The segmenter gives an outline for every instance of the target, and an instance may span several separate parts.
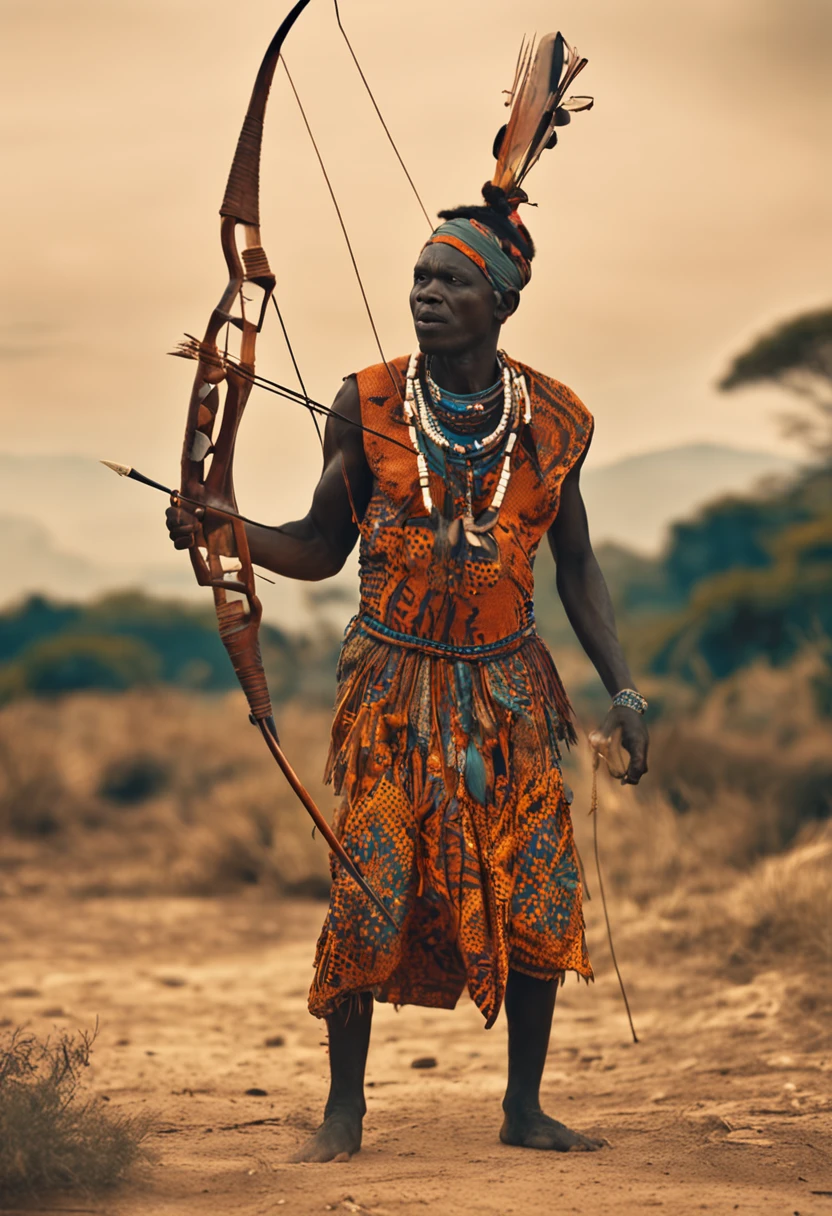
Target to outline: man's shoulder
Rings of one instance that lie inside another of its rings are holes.
[[[394,387],[398,393],[404,386],[405,376],[409,360],[409,355],[389,359],[385,362],[380,362],[351,373],[357,384],[362,397],[369,395],[380,385],[388,397],[393,393]]]
[[[566,384],[518,360],[512,358],[511,363],[525,375],[537,410],[547,409],[562,415],[564,411],[572,417],[577,424],[588,429],[592,426],[592,414],[577,394]]]

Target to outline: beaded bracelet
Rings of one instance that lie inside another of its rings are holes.
[[[612,705],[629,708],[643,715],[648,707],[648,702],[640,693],[632,689],[623,689],[618,692],[613,699]]]

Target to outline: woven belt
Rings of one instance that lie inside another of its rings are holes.
[[[406,649],[417,650],[430,656],[474,662],[483,661],[508,654],[518,649],[530,637],[536,634],[535,624],[533,620],[522,629],[497,641],[475,645],[458,645],[400,632],[360,612],[353,620],[347,630],[347,637],[355,628],[375,638]]]

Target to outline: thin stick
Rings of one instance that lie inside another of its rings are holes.
[[[596,752],[593,759],[593,771],[591,805],[590,812],[593,818],[593,839],[595,860],[599,891],[600,891],[610,952],[626,1011],[634,1044],[639,1042],[634,1025],[625,987],[617,961],[613,940],[601,868],[598,835],[598,809],[597,778],[599,757]]]
[[[204,353],[201,342],[192,335],[186,334],[187,342],[180,343],[180,348],[170,353],[176,357],[197,360],[203,359],[211,365],[225,370],[232,369],[241,378],[255,386],[304,406],[308,411],[338,419],[357,429],[361,430],[412,453],[412,446],[374,429],[345,415],[331,407],[326,406],[299,392],[257,373],[249,371],[230,355],[221,358]],[[393,381],[393,386],[398,396],[402,395],[402,389]]]
[[[244,379],[248,380],[255,386],[305,406],[311,412],[338,419],[357,429],[361,430],[411,453],[413,448],[403,442],[363,424],[332,408],[324,406],[310,398],[306,398],[290,389],[257,373],[249,373],[239,364],[229,357],[227,363]],[[399,387],[393,383],[397,394],[401,395]]]

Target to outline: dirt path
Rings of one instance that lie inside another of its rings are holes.
[[[786,1009],[787,979],[773,972],[741,984],[717,983],[700,960],[627,968],[630,993],[643,1043],[632,1046],[602,942],[594,943],[600,979],[589,989],[573,981],[562,990],[544,1092],[548,1110],[574,1126],[607,1137],[614,1149],[594,1155],[556,1156],[506,1148],[497,1142],[505,1047],[503,1022],[486,1034],[477,1012],[467,1000],[453,1013],[378,1007],[370,1063],[365,1151],[346,1164],[287,1165],[288,1155],[316,1124],[325,1095],[326,1060],[321,1027],[304,1008],[313,946],[322,915],[321,905],[238,899],[215,901],[146,899],[61,902],[4,900],[0,939],[0,1017],[38,1028],[101,1025],[90,1083],[115,1105],[158,1111],[162,1123],[153,1140],[154,1163],[101,1204],[60,1199],[61,1206],[124,1216],[269,1216],[334,1212],[394,1216],[552,1213],[615,1216],[660,1208],[676,1216],[704,1211],[832,1216],[832,1054],[797,1050],[806,1041]],[[435,1056],[436,1068],[412,1069],[413,1060]]]

